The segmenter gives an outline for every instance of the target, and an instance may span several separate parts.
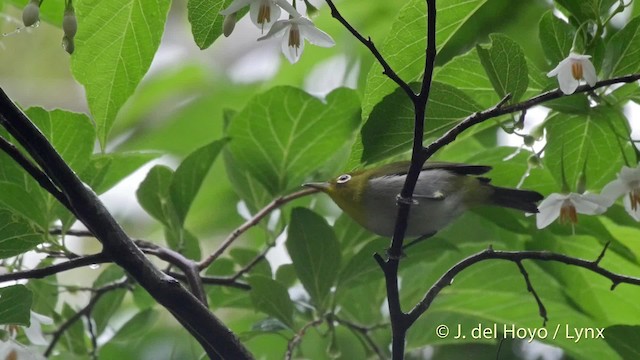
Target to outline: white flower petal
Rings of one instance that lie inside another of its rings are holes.
[[[587,59],[582,61],[583,73],[583,77],[586,82],[591,86],[595,85],[597,81],[597,76],[595,68],[591,61]]]
[[[594,194],[589,194],[589,196],[578,194],[570,194],[576,196],[571,196],[570,200],[575,207],[577,212],[583,214],[592,215],[596,215],[601,214],[606,211],[607,207],[605,205],[609,202],[598,195]]]
[[[562,69],[558,72],[557,76],[560,89],[565,95],[573,94],[579,85],[579,81],[574,78],[570,68],[566,69]]]
[[[637,167],[633,168],[627,167],[628,166],[623,166],[623,167],[617,177],[625,182],[629,183],[640,180],[640,163]]]
[[[557,76],[560,72],[568,70],[567,69],[567,65],[570,72],[570,65],[569,63],[571,60],[567,58],[561,61],[556,67],[549,72],[547,74],[548,77],[552,77]]]
[[[616,179],[611,182],[605,186],[601,192],[602,196],[606,197],[612,201],[614,201],[624,194],[630,191],[628,184],[620,179]]]
[[[302,15],[286,0],[275,0],[275,3],[280,7],[290,14],[293,18],[301,17]]]
[[[312,24],[310,25],[300,25],[301,36],[307,39],[312,44],[322,47],[331,47],[335,45],[335,41],[327,34],[316,27]]]
[[[222,15],[229,15],[237,12],[241,9],[248,5],[253,1],[251,0],[234,0],[227,8],[219,12]]]
[[[291,23],[287,20],[278,20],[272,25],[267,34],[257,39],[259,41],[265,40],[277,37],[290,27]]]
[[[630,216],[635,220],[640,222],[640,207],[637,207],[634,211],[631,206],[631,200],[629,196],[625,196],[623,200],[623,202],[625,209]]]
[[[301,36],[299,47],[295,47],[289,46],[289,38],[291,30],[291,27],[288,27],[283,37],[282,44],[282,51],[285,56],[289,61],[290,63],[294,64],[299,60],[302,53],[304,49],[304,40]]]
[[[270,28],[274,22],[276,22],[280,16],[281,11],[280,7],[275,4],[272,0],[251,0],[250,9],[250,17],[252,21],[257,27],[263,31]],[[269,6],[270,10],[270,14],[269,21],[261,24],[258,19],[260,12],[261,6]]]
[[[568,57],[568,59],[575,60],[588,60],[592,57],[589,55],[587,55],[579,54],[571,52]]]
[[[542,229],[550,224],[558,218],[560,214],[560,210],[564,201],[567,197],[567,195],[554,193],[545,198],[538,207],[539,212],[536,216],[536,224],[538,229]]]

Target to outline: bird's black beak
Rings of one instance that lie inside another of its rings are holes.
[[[316,189],[322,191],[326,191],[329,187],[329,183],[327,182],[315,182],[311,183],[306,183],[302,185],[302,186]]]

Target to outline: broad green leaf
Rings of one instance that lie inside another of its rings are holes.
[[[337,287],[337,293],[339,294],[345,289],[349,289],[372,282],[377,280],[381,280],[382,271],[374,259],[373,255],[377,253],[384,253],[384,249],[389,246],[389,239],[377,238],[375,240],[368,243],[357,253],[350,257],[348,261],[341,270]]]
[[[632,20],[621,30],[614,35],[612,37],[607,44],[603,67],[603,73],[608,77],[612,77],[630,74],[640,71],[640,39],[640,15]]]
[[[340,249],[335,234],[323,218],[308,209],[302,208],[296,208],[292,211],[290,224],[288,229],[286,246],[299,279],[321,314],[327,304],[327,300],[330,294],[330,290],[337,279],[340,267],[341,257]]]
[[[452,86],[464,92],[485,109],[496,104],[500,99],[497,95],[481,63],[475,48],[473,48],[463,55],[454,58],[443,66],[436,69],[434,76],[435,81],[442,82]]]
[[[617,0],[555,0],[555,2],[563,7],[570,12],[570,14],[576,17],[579,23],[589,20],[595,20],[606,14],[610,8]]]
[[[414,118],[413,106],[401,89],[397,88],[393,93],[385,97],[373,110],[368,120],[361,130],[363,147],[362,162],[371,163],[384,159],[411,149],[413,140]],[[425,139],[436,137],[442,134],[466,117],[474,112],[481,110],[480,106],[464,93],[452,86],[437,82],[433,82],[427,107],[425,126]]]
[[[8,258],[25,252],[32,249],[45,240],[41,231],[36,230],[31,222],[27,221],[25,218],[6,209],[0,208],[0,259]]]
[[[62,338],[60,339],[60,343],[71,352],[77,355],[83,355],[87,354],[88,348],[83,323],[82,321],[75,321],[63,334]],[[61,314],[61,318],[56,322],[60,322],[68,319],[77,313],[68,303],[64,303]]]
[[[115,312],[118,310],[123,301],[127,291],[123,288],[119,288],[108,292],[101,297],[92,309],[91,315],[96,325],[96,333],[99,334],[105,330]],[[125,276],[124,271],[119,267],[115,265],[106,265],[106,268],[102,271],[93,284],[93,288],[99,288],[120,280]]]
[[[623,146],[629,133],[625,119],[621,113],[612,108],[595,108],[587,114],[581,115],[573,115],[558,113],[553,115],[546,120],[547,140],[544,162],[559,186],[558,190],[562,185],[562,159],[564,166],[564,171],[569,187],[574,191],[579,175],[586,163],[586,176],[588,189],[600,189],[606,184],[613,179],[624,163],[622,152]]]
[[[41,229],[46,229],[48,226],[48,222],[46,218],[46,205],[44,199],[32,193],[27,192],[24,187],[16,184],[0,181],[0,205],[5,208],[10,209],[15,213],[26,219],[30,220],[33,224],[38,226]]]
[[[500,98],[504,98],[507,94],[511,94],[511,103],[517,102],[528,88],[528,72],[527,65],[522,48],[515,42],[504,35],[500,34],[490,34],[491,45],[488,47],[477,45],[476,49],[481,62],[495,90]]]
[[[58,295],[59,297],[57,282],[58,278],[57,273],[53,275],[49,276],[45,279],[31,279],[26,283],[26,287],[34,294],[33,299],[32,310],[37,313],[51,317],[56,312],[56,306],[58,302]],[[37,268],[41,268],[53,265],[53,260],[50,258],[45,258],[38,264]]]
[[[387,37],[378,49],[395,72],[407,83],[417,80],[424,71],[426,40],[426,3],[422,0],[409,0],[400,10],[398,15],[394,21]],[[484,4],[487,0],[438,0],[436,3],[437,7],[436,28],[436,45],[438,50],[444,47],[466,21]],[[393,91],[398,86],[384,75],[381,65],[374,63],[367,76],[367,82],[362,107],[362,115],[365,120],[376,105],[385,97]]]
[[[30,325],[30,310],[32,302],[32,292],[23,285],[14,285],[0,288],[0,324],[6,324],[28,326]]]
[[[640,343],[640,326],[619,325],[616,325],[605,328],[604,332],[604,337],[608,344],[624,359],[633,359],[640,358],[640,350],[637,345]]]
[[[128,343],[137,342],[144,338],[144,334],[149,331],[149,329],[153,327],[159,317],[159,313],[152,308],[149,308],[137,313],[122,326],[111,340],[112,342],[119,343]]]
[[[77,171],[81,171],[86,165],[93,151],[95,140],[95,131],[90,119],[85,114],[75,113],[59,110],[48,111],[42,108],[36,107],[26,109],[25,113],[49,140],[68,165]]]
[[[173,175],[169,189],[169,191],[174,208],[180,224],[184,224],[185,219],[193,201],[213,163],[224,146],[229,141],[226,139],[218,140],[198,149],[185,158]]]
[[[250,297],[256,309],[276,318],[288,326],[293,328],[293,317],[294,305],[290,298],[286,287],[280,283],[264,275],[253,275],[247,279],[251,287]]]
[[[94,155],[80,175],[81,179],[90,186],[97,194],[101,194],[110,189],[126,177],[138,169],[146,163],[160,156],[160,153],[154,152],[120,152],[122,153],[98,154]]]
[[[569,55],[574,39],[575,31],[573,27],[559,18],[555,17],[551,11],[547,11],[542,18],[539,24],[539,38],[545,57],[552,66],[555,66]]]
[[[324,103],[299,89],[291,87],[276,87],[251,99],[245,108],[236,115],[226,131],[231,140],[228,147],[234,161],[235,171],[242,172],[257,180],[274,196],[292,189],[297,189],[307,179],[329,158],[347,142],[352,142],[354,131],[359,122],[359,101],[354,91],[342,88],[331,92]]]
[[[140,185],[136,193],[138,201],[143,208],[153,217],[169,227],[174,228],[179,222],[171,200],[169,190],[174,172],[168,167],[160,165],[156,165],[150,170],[145,179]]]
[[[201,253],[200,243],[197,237],[190,232],[182,228],[170,229],[169,227],[165,227],[165,240],[171,249],[176,250],[188,258],[193,259],[200,259],[202,254]]]
[[[170,4],[170,0],[87,0],[74,4],[78,19],[78,32],[75,38],[76,49],[72,57],[72,70],[75,77],[85,87],[88,104],[96,124],[98,138],[104,148],[112,124],[119,110],[135,89],[148,69],[159,45],[164,29],[165,22]]]
[[[271,277],[272,273],[273,273],[270,265],[266,258],[262,256],[258,250],[247,248],[241,248],[237,247],[230,250],[229,254],[234,260],[238,265],[244,267],[251,263],[257,259],[259,259],[257,263],[251,268],[250,274],[254,275],[259,274]]]
[[[187,5],[188,19],[191,25],[191,29],[194,40],[200,49],[207,49],[222,33],[222,28],[224,17],[218,13],[227,7],[231,4],[232,0],[189,0]],[[242,15],[247,12],[245,10],[236,15],[239,20]]]

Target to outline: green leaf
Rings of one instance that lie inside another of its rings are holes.
[[[388,35],[379,50],[394,71],[407,83],[414,81],[424,72],[426,35],[426,3],[422,0],[409,0],[400,10],[392,25]],[[447,44],[465,22],[484,4],[487,0],[449,0],[445,2],[440,0],[438,4],[436,23],[436,43],[438,51]],[[371,68],[367,76],[367,83],[362,106],[363,118],[368,118],[371,111],[384,97],[394,91],[397,85],[384,74],[381,66],[376,62]]]
[[[60,343],[71,352],[78,355],[86,355],[88,350],[84,328],[82,321],[75,321],[63,334]],[[64,303],[61,315],[66,320],[78,313],[70,307],[68,303]]]
[[[45,240],[41,231],[34,229],[33,225],[24,218],[5,209],[0,208],[0,259],[8,258],[25,252],[32,249]]]
[[[478,56],[477,51],[475,47],[463,55],[454,58],[442,67],[436,68],[434,76],[435,81],[442,82],[452,86],[464,92],[481,106],[485,109],[496,104],[500,99],[497,95],[482,65]]]
[[[223,32],[222,26],[224,20],[224,16],[218,13],[227,7],[231,4],[232,0],[189,0],[187,5],[188,19],[191,25],[191,29],[194,40],[200,49],[207,49]],[[237,14],[238,21],[246,11],[246,9]]]
[[[139,341],[144,337],[143,335],[150,330],[159,318],[159,313],[153,309],[149,308],[139,312],[126,322],[117,332],[111,341],[118,343],[121,342],[130,343],[133,341]]]
[[[108,292],[101,297],[92,309],[91,315],[96,325],[96,333],[99,334],[103,332],[114,314],[122,303],[127,291],[121,288],[119,288]],[[93,288],[99,288],[120,280],[125,276],[124,271],[119,267],[115,265],[106,265],[106,268],[102,271],[93,284]]]
[[[606,51],[603,66],[603,73],[608,77],[612,77],[636,73],[640,70],[640,59],[638,55],[640,51],[640,15],[627,23],[624,28],[611,37],[606,47]]]
[[[548,11],[543,16],[539,24],[539,38],[545,57],[553,67],[566,58],[569,54],[573,43],[575,32],[574,28],[570,25],[562,20],[554,16],[552,11]]]
[[[126,177],[138,169],[146,163],[160,156],[160,153],[154,152],[120,152],[122,153],[100,154],[94,155],[80,175],[81,179],[90,186],[97,194],[101,194],[110,189]]]
[[[637,346],[640,342],[640,326],[619,325],[616,325],[605,328],[604,332],[604,337],[608,344],[624,359],[633,359],[640,358],[640,350]]]
[[[599,189],[612,180],[624,164],[624,159],[622,155],[623,144],[629,133],[625,117],[616,109],[598,107],[584,115],[554,114],[546,120],[547,140],[544,162],[555,179],[558,185],[562,187],[562,158],[564,163],[564,170],[569,187],[574,190],[578,177],[586,161],[586,176],[588,189]]]
[[[560,5],[567,9],[571,14],[577,18],[579,23],[589,20],[595,20],[606,14],[611,7],[617,0],[554,0]]]
[[[48,221],[46,217],[46,204],[44,198],[28,192],[25,190],[25,186],[20,186],[16,184],[0,181],[0,204],[1,206],[11,210],[25,219],[29,219],[33,224],[38,226],[41,229],[46,229],[48,226]]]
[[[385,97],[373,110],[370,117],[361,130],[363,147],[362,162],[371,163],[384,159],[411,149],[413,139],[414,119],[414,112],[412,104],[401,89],[397,88],[393,93]],[[468,96],[453,86],[433,81],[431,88],[430,96],[427,108],[424,133],[426,139],[439,136],[469,115],[482,109]]]
[[[111,127],[120,108],[131,95],[148,69],[160,43],[170,3],[170,0],[113,0],[109,1],[89,0],[74,4],[78,19],[78,32],[75,38],[76,50],[72,57],[72,70],[75,77],[86,88],[87,100],[97,127],[98,138],[104,148]]]
[[[150,170],[145,179],[140,185],[136,193],[138,201],[145,211],[158,220],[169,227],[174,228],[179,222],[170,197],[169,190],[174,172],[168,167],[160,165],[156,165]]]
[[[32,302],[32,292],[23,285],[12,285],[0,289],[0,324],[7,324],[29,326],[30,324],[30,310]]]
[[[293,317],[294,305],[290,298],[286,287],[277,281],[263,275],[253,275],[248,278],[248,282],[251,287],[250,297],[256,309],[276,318],[288,326],[293,328]]]
[[[527,89],[528,85],[528,72],[527,65],[522,48],[515,42],[504,35],[500,34],[492,34],[490,37],[491,43],[490,47],[486,47],[479,45],[476,46],[477,52],[481,62],[493,86],[500,98],[504,98],[507,94],[511,94],[511,103],[515,103],[520,99]]]
[[[173,175],[169,189],[169,191],[174,208],[180,224],[184,224],[185,219],[193,201],[212,165],[225,144],[228,142],[228,139],[221,139],[213,142],[198,149],[185,158]]]
[[[25,113],[49,140],[68,165],[77,171],[81,171],[86,165],[93,151],[95,140],[95,130],[89,118],[84,114],[76,113],[60,110],[56,110],[48,111],[42,108],[36,107],[26,109]]]
[[[299,279],[311,297],[320,313],[328,305],[327,300],[330,294],[330,290],[336,281],[340,267],[341,255],[339,245],[335,233],[322,217],[305,208],[295,208],[292,212],[287,237],[286,246]]]
[[[356,93],[352,90],[342,88],[329,93],[325,103],[299,89],[291,87],[276,87],[251,99],[245,108],[237,114],[229,126],[227,133],[232,139],[228,147],[235,162],[230,166],[235,166],[237,172],[243,172],[259,181],[272,195],[279,195],[289,190],[296,189],[323,163],[342,147],[344,143],[352,141],[354,131],[359,123],[359,103]]]

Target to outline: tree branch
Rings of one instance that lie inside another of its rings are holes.
[[[0,275],[0,283],[23,279],[38,279],[53,275],[62,272],[77,268],[91,265],[112,262],[111,258],[106,253],[102,252],[101,253],[73,258],[68,261],[41,268],[14,272]]]
[[[547,313],[546,309],[539,296],[533,287],[528,274],[521,261],[515,261],[515,262],[519,269],[525,281],[528,290],[534,297],[536,301],[539,311],[539,313],[543,320],[543,327],[545,327],[548,320]]]
[[[603,268],[598,264],[603,256],[599,256],[596,260],[588,260],[572,257],[562,254],[545,251],[496,251],[491,248],[470,256],[457,263],[446,272],[435,282],[422,299],[408,314],[408,321],[410,325],[414,322],[428,309],[435,298],[440,292],[444,288],[452,283],[453,279],[462,271],[471,266],[482,261],[500,259],[518,263],[526,259],[544,261],[558,262],[573,266],[583,268],[609,279],[612,283],[611,290],[621,283],[636,285],[640,285],[640,278],[623,275],[615,273]]]
[[[232,333],[195,297],[185,289],[174,279],[163,273],[152,264],[137,247],[112,216],[95,193],[83,183],[64,161],[41,132],[9,98],[4,91],[0,89],[0,123],[25,149],[66,197],[75,215],[103,245],[104,251],[120,266],[124,269],[162,305],[168,309],[176,318],[200,343],[211,358],[249,359],[252,357],[236,336]]]
[[[383,68],[383,73],[403,89],[408,96],[413,99],[416,95],[407,83],[400,78],[387,62],[377,49],[375,45],[370,38],[364,38],[339,12],[332,0],[325,0],[331,10],[331,15],[337,20],[355,37],[364,45],[365,45],[378,61]]]
[[[209,255],[209,256],[198,263],[198,267],[201,271],[209,266],[241,235],[252,227],[256,225],[264,218],[277,208],[293,200],[318,192],[318,189],[306,189],[284,196],[275,199],[243,224],[232,232],[222,243],[215,252]]]

